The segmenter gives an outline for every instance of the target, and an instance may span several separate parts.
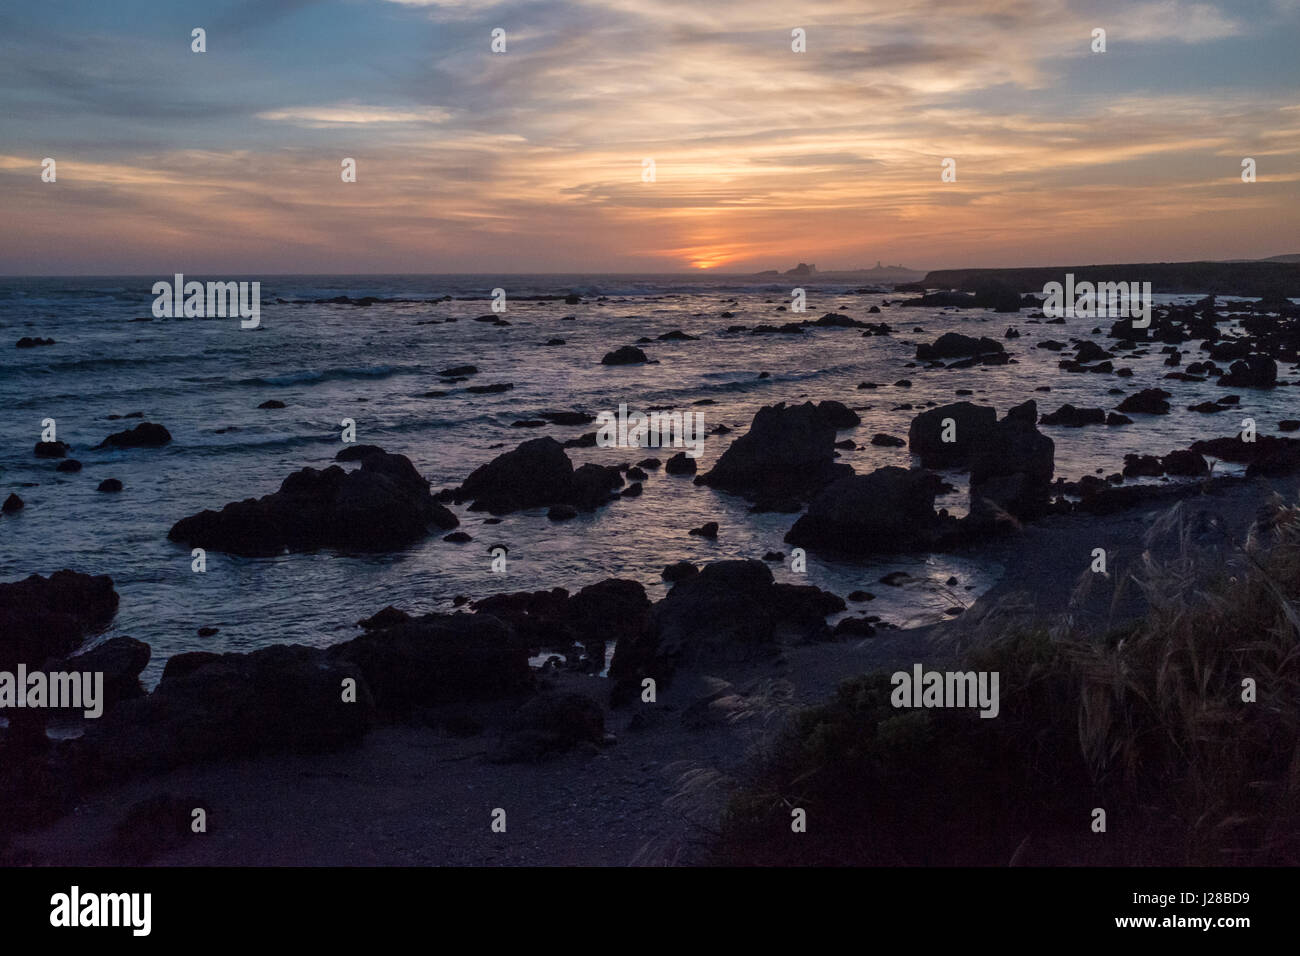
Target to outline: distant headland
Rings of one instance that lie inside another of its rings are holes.
[[[914,282],[923,279],[926,273],[921,270],[912,269],[902,265],[884,265],[878,260],[875,267],[843,270],[819,271],[815,264],[800,262],[796,267],[781,272],[777,270],[768,270],[754,274],[758,276],[776,278],[780,277],[811,278],[834,281],[848,279],[872,281],[882,283]]]

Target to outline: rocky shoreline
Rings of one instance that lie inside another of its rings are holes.
[[[918,467],[882,467],[863,475],[836,459],[841,432],[859,425],[859,415],[839,401],[769,404],[694,483],[791,517],[785,543],[833,559],[949,550],[998,557],[1010,567],[1004,581],[957,621],[921,630],[891,631],[870,615],[850,615],[840,594],[776,581],[767,563],[786,556],[667,566],[668,596],[653,603],[640,583],[615,577],[587,587],[493,595],[454,613],[416,615],[388,606],[358,624],[362,633],[325,649],[283,644],[246,653],[187,652],[169,658],[158,686],[146,694],[138,678],[151,657],[148,645],[121,636],[77,654],[111,619],[119,602],[111,580],[67,570],[0,586],[0,664],[104,672],[108,689],[104,717],[87,721],[59,711],[13,711],[0,742],[0,858],[13,863],[152,861],[171,862],[689,862],[708,821],[681,818],[673,808],[685,762],[725,776],[739,765],[767,722],[829,693],[839,680],[891,662],[943,659],[1008,593],[1005,585],[1035,582],[1034,615],[1061,611],[1096,546],[1133,562],[1134,530],[1180,498],[1222,505],[1229,538],[1243,534],[1263,494],[1280,490],[1294,497],[1300,440],[1240,431],[1160,455],[1132,456],[1108,476],[1067,481],[1054,475],[1054,442],[1038,425],[1122,427],[1128,415],[1166,414],[1168,392],[1144,387],[1106,409],[1063,408],[1041,415],[1034,399],[1001,410],[965,401],[932,407],[913,417],[906,442]],[[396,550],[461,524],[448,503],[497,516],[540,507],[558,521],[635,496],[659,461],[575,467],[562,443],[548,437],[528,440],[474,470],[459,487],[434,492],[409,458],[370,445],[345,449],[334,466],[291,473],[275,493],[181,518],[167,536],[186,547],[260,556],[328,548],[365,553]],[[1300,363],[1300,309],[1284,305],[1276,317],[1245,313],[1244,334],[1225,338],[1212,296],[1195,307],[1160,308],[1149,330],[1115,322],[1110,349],[1075,339],[1061,371],[1124,375],[1113,363],[1125,352],[1158,341],[1182,362],[1179,346],[1197,337],[1206,358],[1169,374],[1216,380],[1224,388],[1277,388],[1277,361]],[[1016,361],[1000,341],[948,333],[915,351],[928,368]],[[333,843],[322,827],[376,828],[364,803],[378,794],[401,805],[368,850],[355,840]],[[507,803],[536,828],[525,843],[493,839],[487,814]],[[935,506],[936,495],[952,488],[932,468],[969,474],[969,505],[962,517]],[[156,447],[171,440],[163,426],[146,423],[106,440],[123,448]],[[193,806],[213,809],[213,839],[195,841],[180,824]],[[313,811],[320,819],[269,841],[266,830]],[[1213,477],[1208,458],[1245,466],[1243,477]],[[433,840],[429,829],[458,819],[462,829]],[[335,806],[322,785],[337,776],[343,780]],[[695,471],[674,458],[664,471],[686,477]],[[582,807],[584,787],[600,797]],[[435,774],[421,755],[447,767]]]
[[[1140,540],[1155,519],[1178,497],[1222,532],[1212,547],[1243,540],[1263,500],[1274,491],[1295,499],[1296,478],[1221,479],[1209,487],[1179,486],[1164,498],[1103,517],[1061,514],[985,545],[1007,562],[1007,574],[961,618],[927,628],[878,632],[874,637],[831,641],[819,613],[832,595],[779,593],[760,562],[723,562],[687,578],[687,590],[651,606],[630,582],[605,582],[568,597],[558,593],[497,597],[470,614],[410,618],[391,609],[365,623],[360,637],[322,651],[278,646],[249,654],[180,654],[152,694],[122,695],[99,726],[79,739],[54,742],[21,754],[11,739],[5,741],[6,764],[22,770],[23,788],[5,787],[6,863],[83,864],[146,861],[163,864],[623,864],[701,861],[729,777],[796,707],[821,702],[841,680],[876,669],[941,665],[1009,620],[1055,620],[1062,612],[1100,629],[1142,613],[1144,601],[1123,583],[1143,558]],[[599,620],[622,621],[637,666],[621,664],[608,680],[576,667],[527,668],[527,637],[544,629],[582,636]],[[1094,547],[1104,547],[1113,570],[1081,599],[1075,587]],[[720,790],[682,810],[684,787],[700,772],[718,776]],[[211,838],[195,838],[175,823],[193,807],[205,807],[212,822]],[[634,678],[657,668],[665,676],[652,704],[641,700],[639,681],[619,683],[627,666]],[[359,677],[357,704],[339,704],[339,684],[348,675]],[[507,837],[488,829],[492,809],[505,807],[511,822]],[[802,603],[804,614],[774,620],[766,600],[788,610]]]

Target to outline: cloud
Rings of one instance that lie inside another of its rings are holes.
[[[440,0],[282,0],[264,7],[242,2],[209,32],[209,54],[191,55],[186,30],[143,19],[71,30],[51,13],[0,35],[0,80],[9,119],[1,168],[10,236],[45,237],[47,248],[75,248],[165,254],[181,243],[196,255],[307,270],[353,260],[350,269],[675,268],[689,263],[774,265],[794,257],[847,264],[884,258],[936,265],[1000,253],[1012,262],[1076,249],[1093,259],[1141,239],[1166,258],[1219,231],[1286,237],[1300,150],[1292,57],[1267,77],[1252,54],[1295,28],[1293,3],[1263,4],[1252,18],[1210,3],[1040,0],[809,0],[792,9],[787,0],[506,0],[489,4]],[[1253,191],[1229,191],[1224,180],[1243,155],[1269,158]],[[57,189],[33,179],[33,164],[49,154],[61,163]],[[1221,55],[1222,71],[1189,81],[1189,64]],[[0,271],[24,253],[12,237],[0,240]],[[1090,53],[1094,26],[1105,27],[1112,53]],[[340,182],[341,157],[358,159],[358,183]],[[939,160],[957,158],[958,182],[940,183]],[[490,29],[507,30],[508,53],[490,52]],[[791,51],[790,30],[807,30],[807,53]],[[656,160],[656,182],[640,181],[645,157]],[[241,30],[237,44],[221,36],[224,21]],[[1231,74],[1252,82],[1215,86]]]
[[[285,122],[310,128],[328,128],[338,126],[379,124],[443,124],[453,116],[452,111],[438,108],[403,109],[371,105],[349,104],[340,104],[332,106],[305,107],[262,111],[254,115],[259,119],[277,122]]]

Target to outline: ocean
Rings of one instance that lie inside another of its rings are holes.
[[[1121,470],[1124,453],[1165,454],[1199,439],[1235,433],[1248,416],[1268,435],[1296,409],[1290,390],[1223,389],[1214,383],[1170,381],[1158,343],[1115,362],[1135,370],[1131,378],[1060,371],[1060,353],[1034,347],[1042,339],[1111,341],[1091,331],[1112,321],[1071,317],[1065,325],[1035,324],[1023,313],[885,306],[907,296],[803,279],[708,276],[186,276],[195,280],[261,281],[261,326],[244,330],[238,318],[154,319],[152,284],[173,277],[0,278],[1,497],[17,492],[27,507],[0,519],[0,581],[67,568],[112,577],[122,600],[108,637],[127,635],[150,643],[154,657],[143,679],[152,685],[169,656],[191,650],[245,651],[276,642],[324,646],[356,635],[356,621],[390,604],[411,612],[450,611],[455,597],[565,586],[571,591],[612,576],[639,580],[655,601],[667,591],[659,572],[670,562],[762,557],[768,550],[790,552],[782,539],[796,515],[749,513],[747,502],[656,470],[641,495],[556,524],[537,508],[486,525],[489,515],[453,506],[473,542],[455,545],[434,534],[408,550],[382,555],[324,552],[249,559],[209,552],[206,573],[193,573],[189,549],[166,540],[172,523],[197,511],[274,492],[287,475],[305,466],[327,467],[341,448],[342,420],[356,421],[356,440],[408,456],[435,489],[459,485],[473,469],[530,437],[576,438],[596,425],[515,427],[542,412],[662,408],[703,413],[707,430],[725,424],[733,432],[709,437],[698,463],[704,472],[765,404],[838,399],[858,411],[863,424],[840,435],[858,445],[839,454],[859,472],[912,462],[906,448],[872,446],[877,431],[906,439],[909,421],[928,404],[967,400],[1005,410],[1032,397],[1045,414],[1065,403],[1112,409],[1124,394],[1155,385],[1174,393],[1172,413],[1120,427],[1041,427],[1056,441],[1056,475],[1072,480]],[[844,596],[861,588],[877,598],[856,608],[902,628],[927,623],[973,601],[1001,572],[988,556],[937,554],[838,562],[810,554],[806,575],[773,563],[777,580],[816,585]],[[930,370],[914,365],[915,345],[952,331],[1001,339],[1011,325],[1022,337],[1004,341],[1016,364]],[[893,335],[865,337],[853,328],[813,328],[800,335],[755,335],[726,329],[817,318],[827,311],[892,326]],[[136,412],[170,430],[173,442],[157,449],[94,449],[108,434],[137,425]],[[64,474],[32,452],[48,418],[85,470]],[[666,459],[677,449],[569,448],[574,464]],[[655,365],[602,366],[605,352],[679,329],[699,339],[641,344]],[[958,515],[967,510],[964,474],[945,473],[957,490],[935,502]],[[1187,408],[1229,393],[1241,395],[1239,408],[1208,416]],[[506,290],[505,326],[472,320],[492,313],[492,289]],[[796,284],[808,289],[807,313],[781,312]],[[479,367],[467,381],[445,383],[436,373],[461,364]],[[489,549],[499,543],[510,549],[505,574],[492,571]],[[363,306],[315,302],[340,296],[401,300]],[[709,520],[721,525],[715,542],[687,533]],[[23,336],[53,337],[55,345],[16,350]],[[902,588],[884,585],[879,578],[899,569],[912,577]],[[467,386],[512,383],[507,391],[475,395]],[[120,494],[95,490],[109,476],[122,481]],[[1198,296],[1155,296],[1156,304],[1194,301]],[[1205,357],[1189,341],[1187,362]],[[258,408],[272,398],[284,409]]]

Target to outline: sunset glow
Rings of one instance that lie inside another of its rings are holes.
[[[222,15],[186,2],[139,20],[88,5],[77,16],[41,14],[0,31],[6,129],[0,156],[5,221],[0,268],[7,272],[147,272],[175,266],[242,271],[648,271],[787,268],[800,260],[846,269],[885,259],[926,267],[1276,255],[1299,246],[1300,118],[1293,42],[1300,10],[1285,0],[1238,6],[1180,2],[1075,4],[1060,0],[859,3],[819,0],[794,12],[777,2],[700,4],[635,0],[550,5],[322,0],[317,3],[226,4]],[[188,30],[209,20],[210,50],[191,54]],[[1107,53],[1089,51],[1090,31],[1100,23],[1109,33]],[[1243,156],[1257,159],[1258,181],[1247,186],[1238,177]],[[44,156],[59,163],[57,186],[39,179]],[[490,52],[490,30],[507,30],[507,52]],[[339,181],[344,157],[357,160],[357,183]],[[791,52],[794,26],[807,31],[807,52]],[[944,158],[956,160],[956,182],[939,179]],[[654,181],[641,179],[646,158],[655,160]]]

